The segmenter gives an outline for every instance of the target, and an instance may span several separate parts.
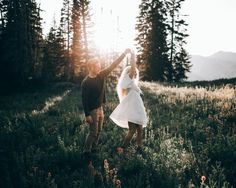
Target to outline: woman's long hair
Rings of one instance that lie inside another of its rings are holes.
[[[121,75],[118,81],[117,88],[117,93],[120,101],[124,98],[125,94],[124,90],[126,90],[132,82],[134,80],[135,85],[139,86],[138,85],[139,81],[139,71],[136,67],[136,77],[132,79],[130,78],[129,77],[129,71],[131,68],[131,66],[126,66],[128,67],[125,67],[121,74]]]

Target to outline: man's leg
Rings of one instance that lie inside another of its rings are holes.
[[[127,147],[130,142],[130,141],[132,138],[136,130],[136,125],[134,123],[130,122],[128,122],[129,129],[128,133],[125,138],[124,141],[124,145],[122,146]]]
[[[91,152],[91,149],[93,144],[97,137],[98,131],[98,120],[96,110],[95,110],[91,112],[91,114],[93,122],[90,124],[89,125],[89,134],[87,136],[85,144],[85,152]]]
[[[98,130],[96,138],[94,141],[92,148],[93,150],[93,148],[96,149],[98,148],[96,148],[98,143],[100,134],[102,130],[104,118],[104,113],[102,108],[99,108],[97,112],[98,124]]]

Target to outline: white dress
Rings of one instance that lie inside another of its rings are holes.
[[[148,121],[144,105],[141,96],[140,98],[141,91],[137,84],[139,83],[136,79],[132,79],[130,78],[127,70],[124,70],[121,77],[118,83],[117,90],[118,90],[118,94],[120,101],[120,103],[115,109],[110,116],[110,117],[114,123],[123,128],[129,128],[128,126],[128,122],[132,122],[144,126],[142,127],[146,127]],[[119,89],[126,89],[126,95],[123,95],[123,96],[119,93]]]

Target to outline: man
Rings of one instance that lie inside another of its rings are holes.
[[[85,143],[85,153],[89,153],[92,151],[96,151],[97,148],[96,148],[99,136],[102,129],[102,126],[104,117],[103,108],[102,106],[105,102],[105,81],[110,72],[121,63],[121,62],[128,53],[132,53],[130,49],[126,49],[124,53],[107,68],[101,70],[101,64],[99,60],[97,59],[93,59],[89,60],[88,64],[89,72],[88,76],[83,80],[82,85],[82,100],[84,111],[86,117],[86,121],[89,125],[89,133],[87,136]]]

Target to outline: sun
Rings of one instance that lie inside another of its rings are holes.
[[[136,18],[138,14],[138,3],[133,3],[133,0],[122,0],[118,1],[112,0],[101,0],[99,1],[91,1],[92,4],[94,28],[93,38],[96,47],[101,53],[118,52],[122,51],[126,48],[134,48],[135,42],[134,43],[135,34],[135,30]]]
[[[139,9],[138,7],[141,1],[141,0],[95,0],[90,2],[90,8],[91,18],[93,23],[93,27],[91,31],[92,42],[99,51],[106,53],[115,51],[119,52],[123,51],[126,47],[133,48],[134,46],[135,30],[136,18],[138,15]],[[60,11],[63,4],[63,0],[52,0],[49,2],[46,0],[37,0],[41,5],[43,10],[42,14],[47,27],[44,28],[44,32],[45,34],[49,32],[52,22],[53,18],[55,17],[58,24],[60,21]]]
[[[96,21],[95,20],[94,33],[94,41],[96,46],[100,51],[105,52],[113,50],[117,50],[117,43],[120,42],[119,39],[119,32],[118,30],[116,21],[113,18],[113,16],[111,12],[109,17],[109,14],[101,12],[101,14],[97,17],[95,17]]]

